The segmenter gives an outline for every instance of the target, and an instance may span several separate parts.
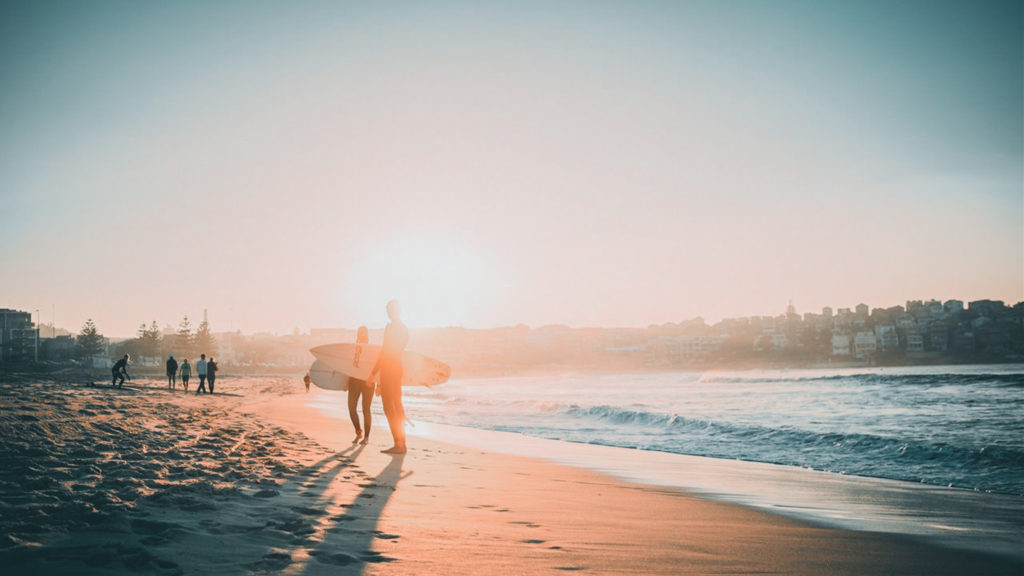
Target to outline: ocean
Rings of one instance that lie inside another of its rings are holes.
[[[791,466],[852,476],[873,477],[1011,495],[1024,495],[1024,365],[988,365],[866,369],[717,371],[620,374],[573,374],[483,379],[458,379],[431,389],[405,389],[405,406],[413,420],[506,432],[569,442]]]

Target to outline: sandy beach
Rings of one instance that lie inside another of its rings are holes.
[[[824,527],[744,506],[716,501],[674,488],[628,483],[594,471],[521,455],[509,455],[415,435],[404,458],[379,453],[391,440],[378,417],[369,446],[351,445],[351,425],[314,408],[297,378],[219,378],[215,397],[169,392],[161,381],[140,381],[125,389],[21,378],[0,385],[0,560],[7,574],[106,574],[124,572],[172,574],[546,574],[573,572],[600,574],[1019,574],[1024,566],[1018,557],[964,550],[903,536]]]

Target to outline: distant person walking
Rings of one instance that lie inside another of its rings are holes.
[[[215,382],[216,374],[218,367],[213,357],[211,357],[207,363],[207,378],[209,391],[210,395],[214,393],[214,386]]]
[[[308,372],[304,375],[303,380],[304,384],[306,393],[308,393],[310,388],[311,380],[311,376],[309,372]]]
[[[178,370],[178,364],[173,355],[169,355],[166,365],[166,373],[168,380],[169,388],[173,390],[176,386],[176,377]]]
[[[386,307],[387,315],[391,321],[385,328],[382,351],[366,382],[374,382],[376,375],[380,372],[380,393],[384,410],[394,441],[394,446],[381,452],[391,454],[404,454],[407,450],[404,424],[406,419],[402,399],[402,382],[404,371],[402,363],[402,355],[408,343],[408,329],[401,320],[400,306],[398,300],[390,300]]]
[[[120,388],[122,387],[126,377],[130,378],[127,372],[127,364],[130,356],[126,353],[122,358],[115,363],[112,368],[112,386],[116,385]]]
[[[372,426],[371,421],[371,407],[375,388],[372,378],[368,381],[349,378],[348,383],[348,408],[350,417],[355,429],[355,437],[352,442],[367,445]],[[362,325],[357,332],[357,344],[368,344],[368,328]],[[361,398],[362,402],[363,420],[363,427],[361,427],[357,410]],[[362,351],[362,347],[357,346],[354,361],[357,367]]]
[[[188,359],[186,358],[182,362],[180,369],[180,375],[184,390],[184,392],[188,393],[188,387],[189,381],[191,374],[191,366]]]
[[[205,358],[205,354],[201,354],[201,358],[195,364],[196,372],[200,383],[197,389],[196,395],[206,391],[207,366],[207,362]]]

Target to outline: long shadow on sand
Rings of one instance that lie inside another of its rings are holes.
[[[366,565],[394,560],[371,548],[375,540],[397,540],[397,535],[382,533],[377,527],[383,510],[400,480],[403,456],[394,457],[377,476],[369,476],[359,466],[357,460],[365,447],[359,446],[346,449],[303,468],[290,477],[289,481],[300,485],[295,493],[301,505],[289,507],[287,511],[268,522],[268,528],[278,533],[288,541],[286,546],[279,546],[267,551],[260,560],[247,566],[256,573],[275,573],[281,570],[290,574],[329,573],[360,574]]]
[[[384,508],[397,487],[398,482],[412,473],[401,474],[404,455],[393,456],[387,467],[374,477],[366,477],[364,482],[360,485],[363,489],[347,507],[344,513],[330,517],[328,526],[319,545],[308,553],[316,563],[348,567],[353,571],[370,563],[390,562],[395,560],[371,549],[375,540],[396,540],[399,536],[395,534],[386,534],[377,529]],[[304,572],[311,572],[314,565],[308,564]]]

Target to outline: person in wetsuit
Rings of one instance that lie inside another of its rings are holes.
[[[212,355],[207,364],[207,382],[210,395],[214,393],[214,388],[216,377],[216,373],[219,368],[218,367]]]
[[[380,373],[380,385],[379,389],[386,418],[394,440],[394,446],[381,452],[392,454],[404,454],[407,450],[404,428],[405,413],[402,401],[402,384],[403,374],[402,355],[408,343],[408,329],[400,319],[400,308],[398,300],[390,300],[386,308],[388,316],[391,321],[387,326],[384,333],[383,348],[377,361],[366,382],[374,382],[377,374]]]
[[[166,376],[167,374],[169,388],[173,390],[176,385],[176,378],[178,370],[178,362],[174,359],[173,355],[169,355],[168,359],[166,362]]]
[[[372,380],[367,381],[349,378],[348,383],[348,408],[350,417],[355,429],[355,436],[352,444],[358,443],[367,445],[371,429],[371,408],[374,392],[374,384]],[[362,325],[357,332],[357,344],[368,344],[368,329]],[[361,428],[357,408],[360,403],[360,396],[362,401],[363,425]],[[354,364],[358,366],[363,348],[357,346]]]
[[[117,385],[119,388],[123,386],[125,379],[128,375],[126,369],[129,358],[129,354],[125,354],[122,358],[115,363],[112,368],[112,386]]]

